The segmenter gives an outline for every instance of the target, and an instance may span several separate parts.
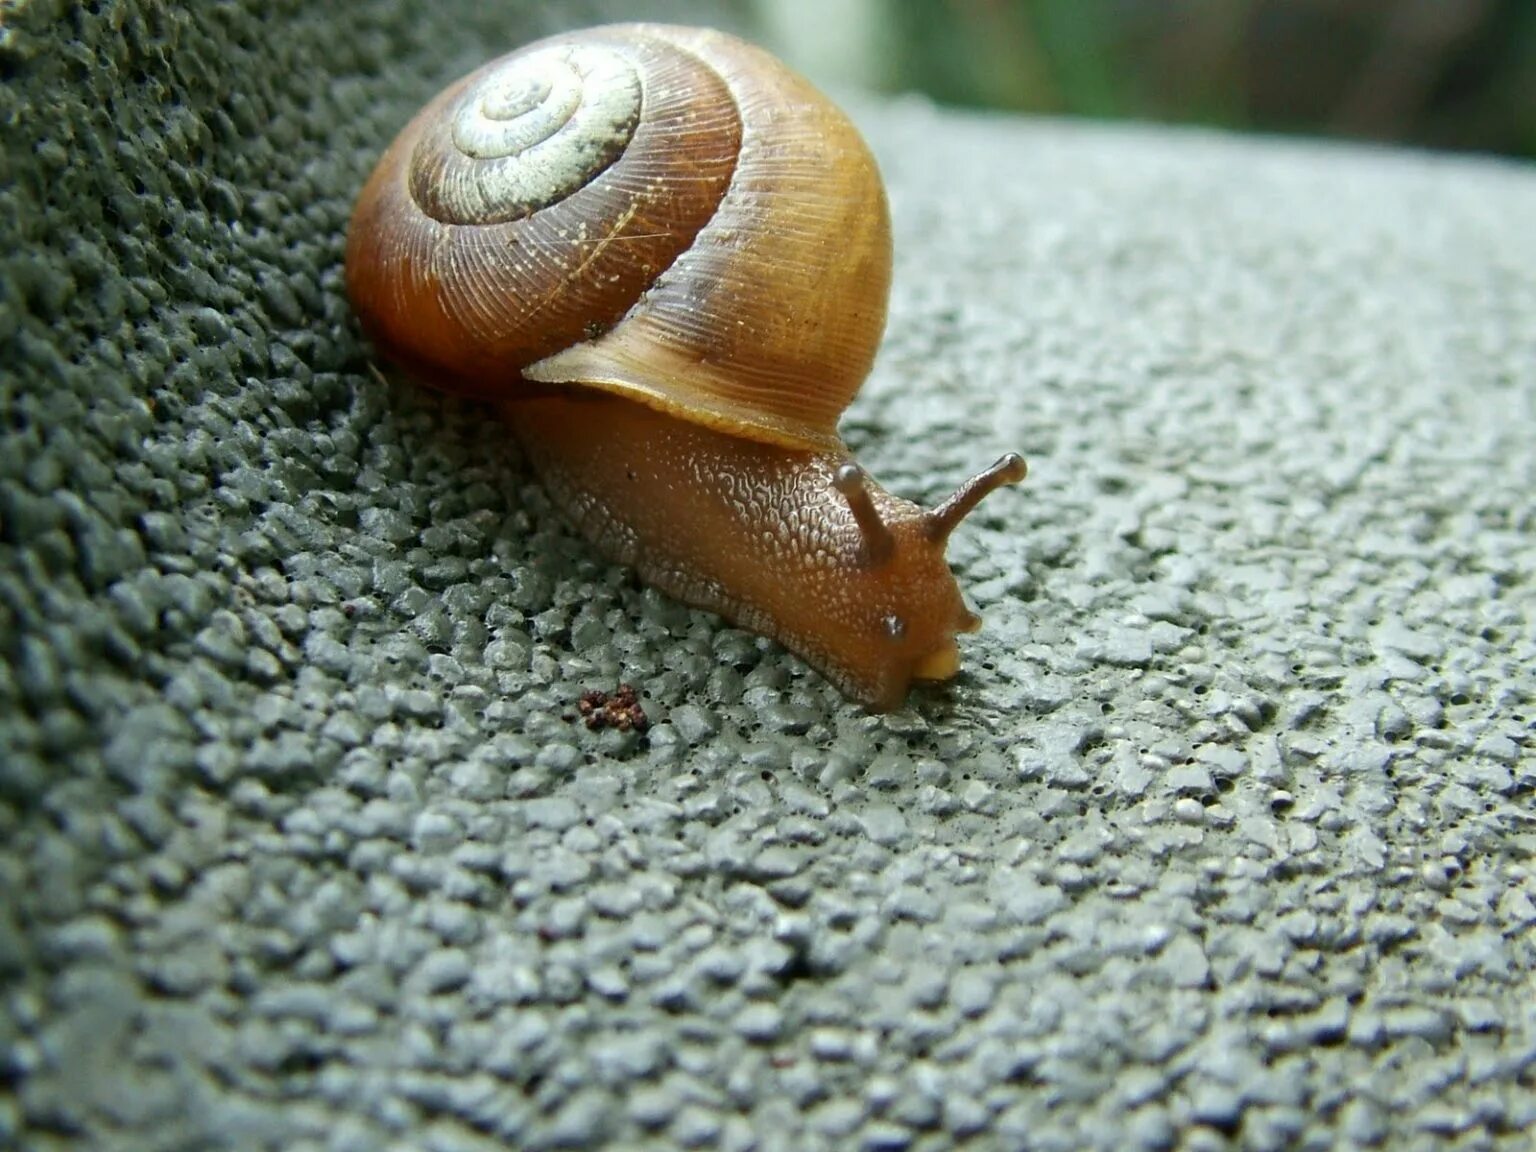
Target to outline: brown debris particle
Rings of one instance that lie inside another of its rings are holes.
[[[610,694],[597,690],[589,690],[583,693],[578,703],[578,709],[588,728],[594,730],[610,727],[623,731],[645,732],[649,725],[649,721],[640,703],[637,691],[631,684],[620,684],[615,692]]]

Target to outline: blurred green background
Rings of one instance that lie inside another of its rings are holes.
[[[1051,114],[1196,123],[1253,130],[1333,136],[1536,157],[1536,0],[756,0],[762,38],[820,82],[926,93],[940,103]]]

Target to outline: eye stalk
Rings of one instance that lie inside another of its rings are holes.
[[[966,481],[945,502],[925,515],[925,529],[929,539],[936,542],[946,540],[957,525],[973,511],[986,496],[1001,487],[1021,482],[1027,476],[1027,464],[1018,453],[1007,453],[991,466]]]
[[[855,462],[848,462],[839,466],[834,474],[832,484],[845,498],[862,535],[865,555],[871,567],[882,565],[892,556],[895,544],[894,537],[880,516],[869,493],[867,472]]]

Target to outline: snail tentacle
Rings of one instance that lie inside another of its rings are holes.
[[[999,488],[1021,482],[1027,476],[1027,464],[1018,453],[1008,453],[986,469],[965,481],[955,492],[940,505],[926,514],[927,535],[935,542],[945,541],[960,522],[970,515],[985,497]]]
[[[868,488],[868,474],[857,463],[849,462],[841,465],[834,474],[833,485],[844,497],[862,536],[864,550],[870,565],[880,565],[888,560],[894,548],[894,538],[875,507]]]

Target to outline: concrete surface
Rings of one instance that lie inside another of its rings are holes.
[[[1495,162],[1185,133],[964,117],[906,101],[856,107],[889,177],[899,256],[890,332],[876,374],[844,425],[862,461],[894,490],[931,499],[1007,447],[1026,452],[1034,474],[960,531],[952,556],[987,626],[966,644],[967,677],[884,719],[862,715],[777,648],[657,597],[594,558],[555,518],[485,413],[373,380],[339,286],[348,203],[377,151],[416,103],[461,66],[532,29],[531,6],[429,22],[412,5],[353,4],[345,32],[315,7],[246,3],[171,15],[156,4],[34,4],[0,37],[3,450],[0,455],[0,1144],[35,1148],[344,1150],[682,1146],[720,1149],[1165,1148],[1530,1148],[1536,1127],[1536,762],[1532,748],[1536,531],[1536,171]],[[574,720],[579,693],[623,679],[640,687],[650,733],[590,732]]]

